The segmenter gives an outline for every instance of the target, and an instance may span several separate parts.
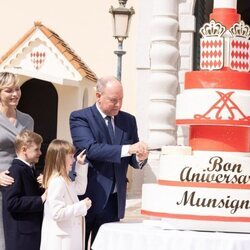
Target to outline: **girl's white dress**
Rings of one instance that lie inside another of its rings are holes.
[[[40,250],[83,250],[85,244],[84,240],[85,230],[85,221],[84,217],[86,214],[88,209],[84,201],[79,201],[77,195],[81,195],[85,193],[87,182],[87,175],[88,167],[85,165],[80,165],[76,164],[76,168],[77,176],[74,182],[66,182],[62,176],[55,175],[49,180],[47,199],[44,206],[44,215],[42,227],[41,245]]]

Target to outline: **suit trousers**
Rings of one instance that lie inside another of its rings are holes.
[[[112,222],[116,222],[120,220],[118,217],[118,210],[117,193],[112,193],[114,194],[111,194],[105,207],[100,213],[87,215],[85,218],[86,224],[86,228],[85,233],[86,231],[85,238],[85,250],[88,250],[88,242],[91,234],[91,245],[92,245],[100,227],[102,224]]]

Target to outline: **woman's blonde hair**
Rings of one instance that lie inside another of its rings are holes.
[[[18,77],[14,74],[9,72],[0,72],[0,91],[5,88],[7,87],[16,86],[20,86]]]
[[[46,155],[45,160],[45,165],[43,175],[43,184],[44,188],[48,188],[48,183],[52,175],[57,174],[61,176],[67,181],[71,180],[70,179],[67,172],[66,165],[66,158],[67,154],[74,154],[75,152],[75,148],[70,142],[63,140],[58,139],[54,139],[49,145]]]

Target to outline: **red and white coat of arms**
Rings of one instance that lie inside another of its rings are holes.
[[[30,54],[30,59],[33,65],[36,70],[40,70],[44,63],[46,58],[46,52],[44,51],[38,51],[40,50],[35,51],[33,50]]]

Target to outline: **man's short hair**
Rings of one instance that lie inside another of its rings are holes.
[[[97,81],[96,86],[96,91],[102,93],[103,93],[105,88],[106,88],[106,85],[110,82],[117,82],[121,83],[120,82],[115,76],[106,76],[101,78],[100,77]]]

